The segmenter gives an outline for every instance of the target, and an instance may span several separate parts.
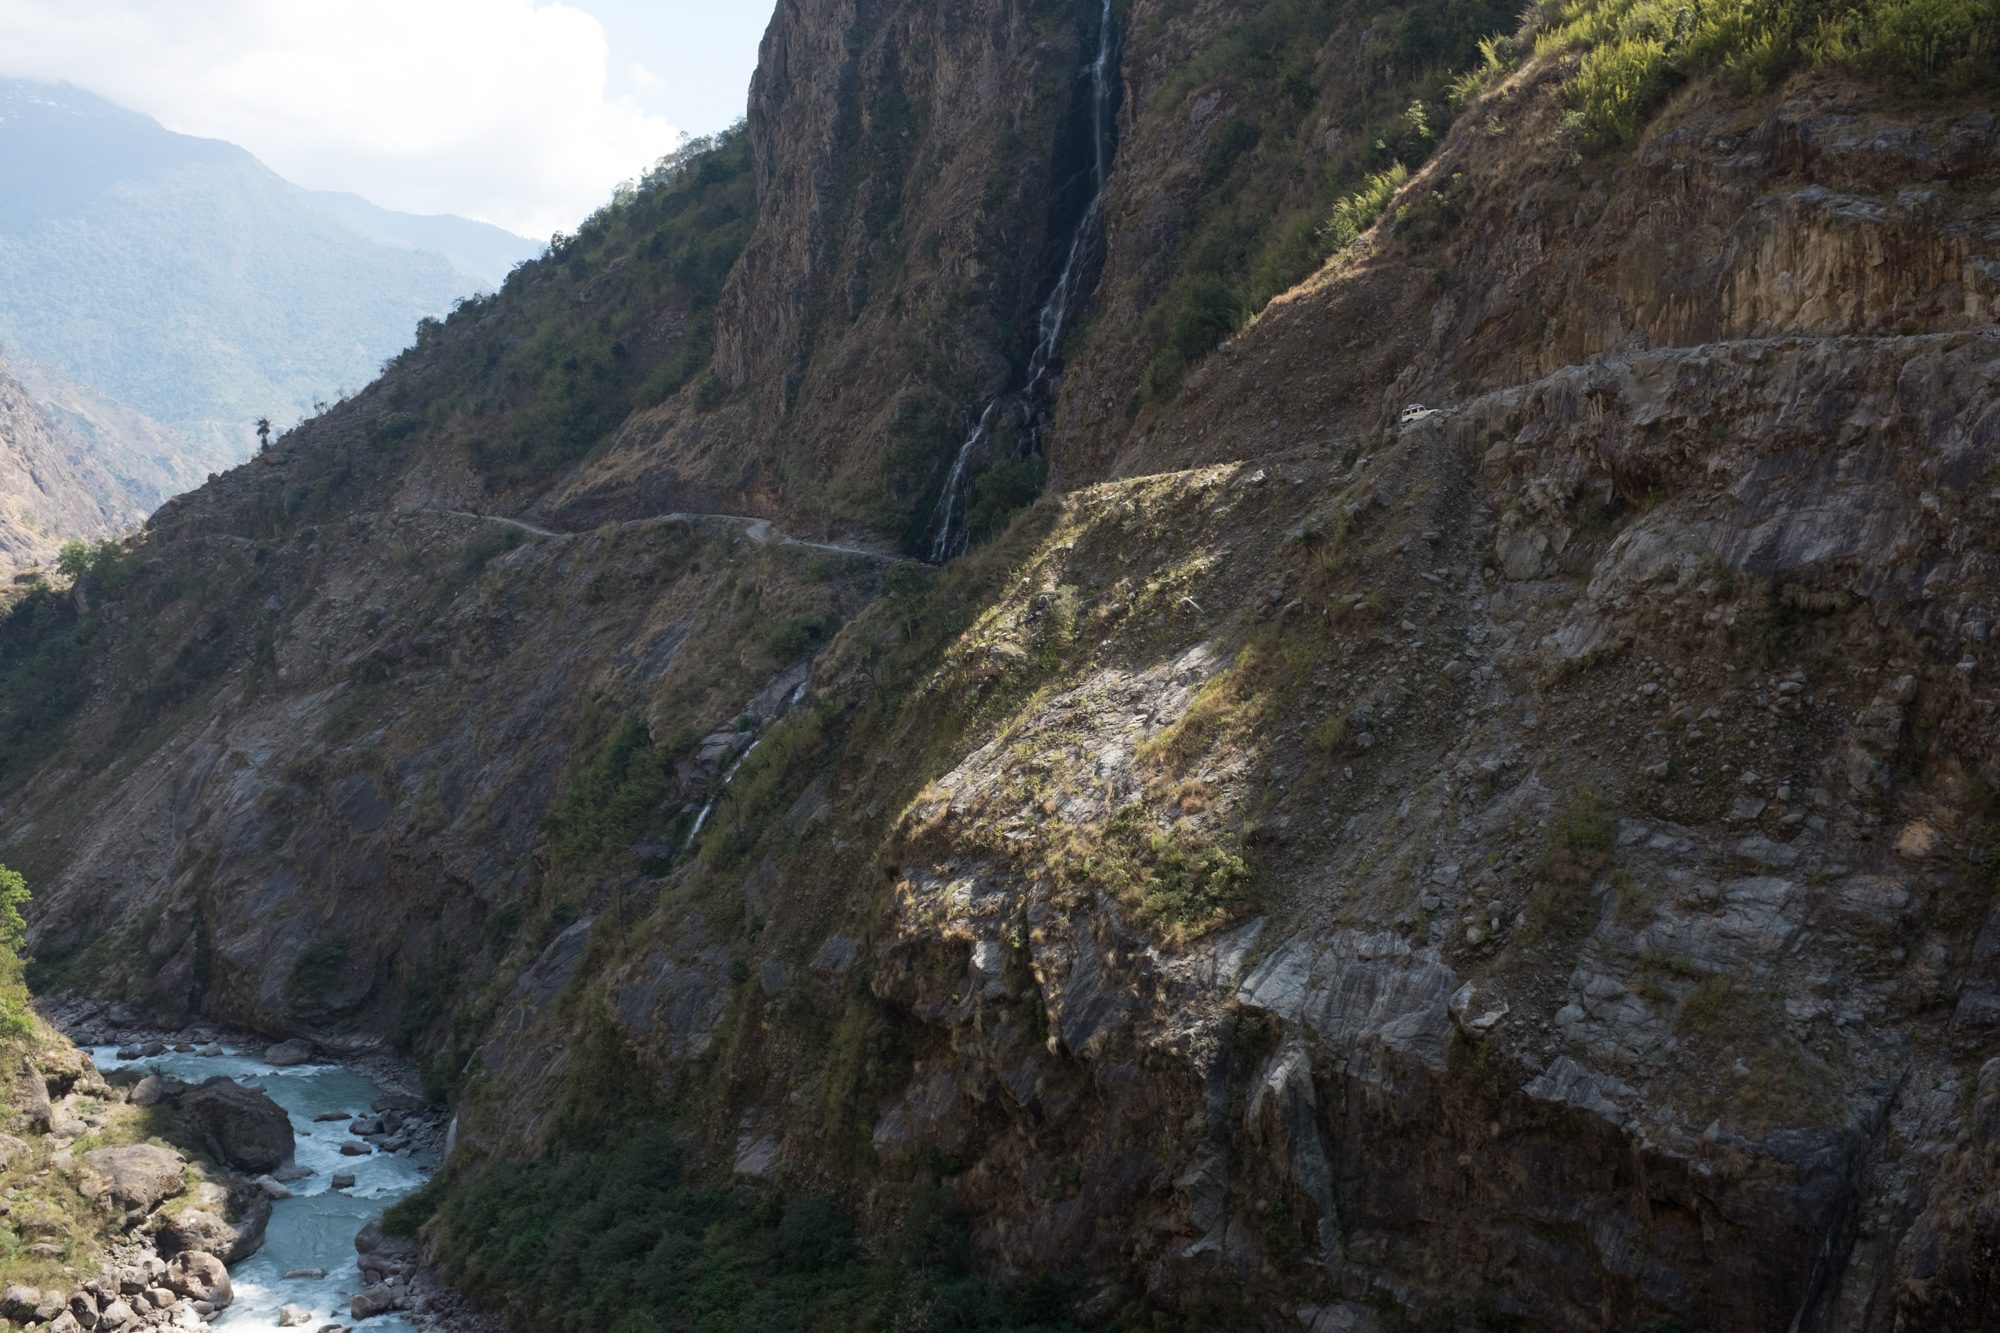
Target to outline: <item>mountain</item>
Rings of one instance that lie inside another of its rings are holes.
[[[411,251],[442,255],[455,270],[478,283],[480,291],[496,289],[515,266],[539,255],[544,243],[523,238],[492,225],[449,215],[412,215],[382,208],[357,195],[343,192],[307,191],[307,197],[323,211],[351,231],[378,244]]]
[[[259,415],[289,421],[373,378],[384,359],[408,344],[418,319],[443,314],[453,302],[489,286],[510,261],[535,251],[531,244],[461,219],[408,217],[293,187],[234,145],[181,135],[74,87],[0,82],[0,168],[10,185],[0,203],[0,342],[190,437],[218,466],[241,459],[255,443],[249,426]]]
[[[391,1216],[467,1292],[523,1329],[825,1328],[1978,1330],[1991,1324],[2000,1238],[2000,534],[1994,10],[1982,0],[1835,0],[1822,6],[1217,0],[793,3],[768,29],[744,127],[685,153],[253,460],[161,508],[110,578],[25,596],[0,627],[0,856],[32,880],[32,981],[46,993],[174,1027],[228,1022],[344,1053],[402,1051],[454,1114],[456,1150],[438,1181]]]
[[[135,528],[163,501],[200,483],[206,468],[180,437],[138,414],[32,363],[0,364],[0,579],[33,565],[50,563],[63,541],[111,539]]]

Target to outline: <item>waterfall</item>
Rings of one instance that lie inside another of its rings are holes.
[[[1022,453],[1036,452],[1038,427],[1049,406],[1044,400],[1058,347],[1098,270],[1103,240],[1103,211],[1110,170],[1118,88],[1115,76],[1117,48],[1111,0],[1103,0],[1097,51],[1091,67],[1091,116],[1092,157],[1089,201],[1074,230],[1065,263],[1039,315],[1036,341],[1022,384],[988,403],[955,457],[932,520],[929,559],[937,564],[963,552],[969,539],[965,526],[971,467],[990,438],[999,412],[1018,409],[1029,432]]]

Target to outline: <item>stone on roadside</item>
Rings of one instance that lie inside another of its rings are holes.
[[[133,1087],[128,1097],[130,1104],[144,1108],[155,1106],[165,1097],[165,1084],[158,1074],[148,1074]]]

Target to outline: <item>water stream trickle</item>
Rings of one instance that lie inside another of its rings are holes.
[[[932,520],[931,562],[940,564],[965,550],[968,539],[965,522],[970,493],[970,468],[991,438],[1000,413],[1019,410],[1030,436],[1022,444],[1023,456],[1038,449],[1033,433],[1048,404],[1043,402],[1061,341],[1098,270],[1103,238],[1105,196],[1110,173],[1118,87],[1115,75],[1117,39],[1110,0],[1103,0],[1098,46],[1091,68],[1091,128],[1093,152],[1090,199],[1076,226],[1063,268],[1039,315],[1036,342],[1021,386],[990,401],[957,453]]]
[[[313,1311],[312,1329],[332,1321],[370,1333],[409,1333],[417,1327],[400,1315],[384,1315],[356,1323],[347,1313],[351,1297],[363,1287],[353,1237],[367,1222],[421,1185],[433,1163],[420,1154],[405,1158],[379,1151],[363,1157],[342,1156],[339,1145],[350,1137],[346,1122],[317,1122],[314,1116],[337,1110],[365,1116],[384,1090],[362,1075],[339,1065],[273,1066],[247,1055],[168,1054],[125,1061],[118,1060],[115,1047],[103,1046],[89,1052],[100,1071],[133,1066],[196,1084],[221,1074],[262,1088],[290,1116],[296,1139],[295,1161],[315,1173],[290,1185],[294,1197],[275,1202],[264,1243],[257,1253],[230,1270],[236,1300],[210,1321],[212,1328],[240,1333],[278,1329],[279,1310],[287,1302]],[[350,1190],[332,1190],[332,1175],[352,1171],[357,1181]],[[324,1268],[325,1279],[285,1279],[285,1272]]]

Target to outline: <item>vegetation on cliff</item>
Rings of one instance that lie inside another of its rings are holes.
[[[709,449],[776,513],[909,514],[811,493],[853,460],[739,454],[724,419],[792,401],[793,381],[727,386],[707,368],[764,184],[748,133],[701,146],[485,300],[426,330],[381,382],[160,519],[114,600],[35,592],[0,641],[20,759],[0,780],[36,821],[23,850],[78,858],[48,932],[73,946],[127,893],[132,946],[68,975],[156,1005],[211,1005],[259,1023],[391,1031],[459,1104],[464,1158],[399,1216],[465,1284],[537,1327],[1056,1327],[1157,1299],[1203,1321],[1285,1319],[1306,1304],[1366,1328],[1375,1311],[1578,1326],[1782,1322],[1810,1298],[1833,1232],[1865,1211],[1862,1124],[1889,1125],[1912,1058],[1940,1118],[1991,1102],[1982,887],[1939,887],[1991,864],[1991,741],[1989,572],[1956,556],[1987,522],[1977,464],[1990,378],[1978,189],[1886,203],[1869,173],[1946,179],[1926,150],[1960,131],[1924,109],[1860,126],[1809,182],[1749,89],[1759,32],[1691,22],[1790,11],[1613,3],[1539,6],[1522,28],[1485,5],[1135,5],[1129,151],[1146,152],[1099,321],[1077,329],[1070,394],[1166,423],[1113,464],[1064,437],[1065,492],[1028,503],[1037,468],[979,515],[985,546],[938,571],[712,514],[675,470]],[[1879,27],[1801,31],[1779,67],[1838,82],[1901,68],[1846,44],[1898,29],[1878,4]],[[141,877],[74,835],[113,798],[145,809],[174,858]],[[866,328],[909,295],[853,282],[829,305],[773,301],[811,329]],[[887,455],[874,410],[811,394],[773,430],[846,432]],[[924,116],[896,104],[847,144],[884,172],[913,159]],[[1926,64],[1947,98],[1985,37],[1947,24]],[[1965,114],[1966,174],[1992,179],[1990,124]],[[986,1262],[1054,1281],[998,1296],[968,1277]],[[86,708],[104,671],[159,694]],[[861,234],[862,270],[890,282],[898,248]]]

